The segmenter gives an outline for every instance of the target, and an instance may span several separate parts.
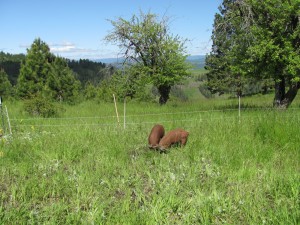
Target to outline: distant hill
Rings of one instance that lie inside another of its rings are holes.
[[[191,63],[191,64],[195,66],[195,68],[199,69],[204,68],[205,64],[205,57],[207,56],[203,55],[191,55],[193,56],[188,56],[187,61]]]
[[[194,65],[195,67],[195,68],[199,69],[204,68],[205,64],[205,55],[192,55],[187,57],[187,61]],[[119,64],[119,67],[122,62],[123,62],[124,58],[104,58],[102,59],[96,59],[93,61],[97,62],[101,62],[107,64],[111,64],[118,67]]]
[[[118,64],[123,62],[124,58],[104,58],[102,59],[96,59],[93,61],[97,62],[101,62],[107,64]]]

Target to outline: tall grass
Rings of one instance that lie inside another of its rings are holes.
[[[33,119],[23,114],[21,104],[17,102],[8,106],[12,120],[13,136],[0,139],[0,224],[190,224],[299,224],[299,191],[300,181],[299,150],[300,142],[299,129],[300,110],[296,107],[287,111],[277,111],[260,108],[264,105],[260,101],[252,102],[248,99],[249,103],[245,102],[248,109],[243,110],[239,119],[232,100],[194,103],[171,103],[162,107],[156,105],[130,102],[127,105],[126,129],[117,125],[113,104],[97,104],[88,102],[75,106],[65,106],[66,110],[60,118],[53,119]],[[168,130],[178,127],[184,128],[190,132],[188,143],[184,148],[173,148],[164,154],[147,149],[147,136],[154,123],[161,123]],[[123,116],[123,110],[120,104],[119,113]]]

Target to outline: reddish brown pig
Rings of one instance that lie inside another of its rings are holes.
[[[148,138],[148,142],[150,150],[151,149],[157,149],[158,147],[158,145],[162,137],[164,136],[165,132],[164,127],[162,125],[158,124],[156,124],[152,129]]]
[[[180,144],[178,145],[183,146],[186,144],[189,134],[188,132],[180,128],[178,128],[168,132],[160,141],[159,144],[159,148],[160,150],[164,150],[170,147],[175,144]]]

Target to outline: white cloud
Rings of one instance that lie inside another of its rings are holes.
[[[21,44],[20,43],[19,48],[27,48],[25,49],[30,48],[31,45],[25,44]]]
[[[187,49],[187,53],[191,55],[205,55],[210,52],[211,48],[211,39],[205,41],[198,39],[196,39],[192,41],[186,43]]]
[[[48,42],[47,44],[49,47],[51,52],[56,55],[67,58],[72,59],[91,59],[112,58],[116,58],[120,57],[118,48],[115,46],[113,46],[99,42],[99,46],[95,48],[86,48],[79,46],[78,46],[72,42],[68,41],[63,41],[61,42]],[[20,44],[19,47],[23,49],[28,49],[32,45],[26,44]]]
[[[55,54],[72,53],[90,53],[98,51],[94,49],[93,49],[77,47],[76,45],[70,42],[65,42],[61,44],[51,44],[49,45],[50,49],[51,52]]]

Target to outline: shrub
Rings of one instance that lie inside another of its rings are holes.
[[[26,102],[24,106],[26,112],[33,116],[38,116],[43,117],[45,118],[58,116],[59,108],[58,106],[57,106],[48,99],[44,97],[36,97],[32,99],[31,99]]]
[[[206,98],[213,98],[213,94],[211,92],[208,88],[206,84],[204,83],[205,84],[200,84],[198,88],[199,88],[200,93]]]
[[[173,96],[178,99],[182,101],[187,101],[188,99],[187,95],[184,92],[181,87],[182,86],[174,85],[176,86],[172,86],[170,93]]]

